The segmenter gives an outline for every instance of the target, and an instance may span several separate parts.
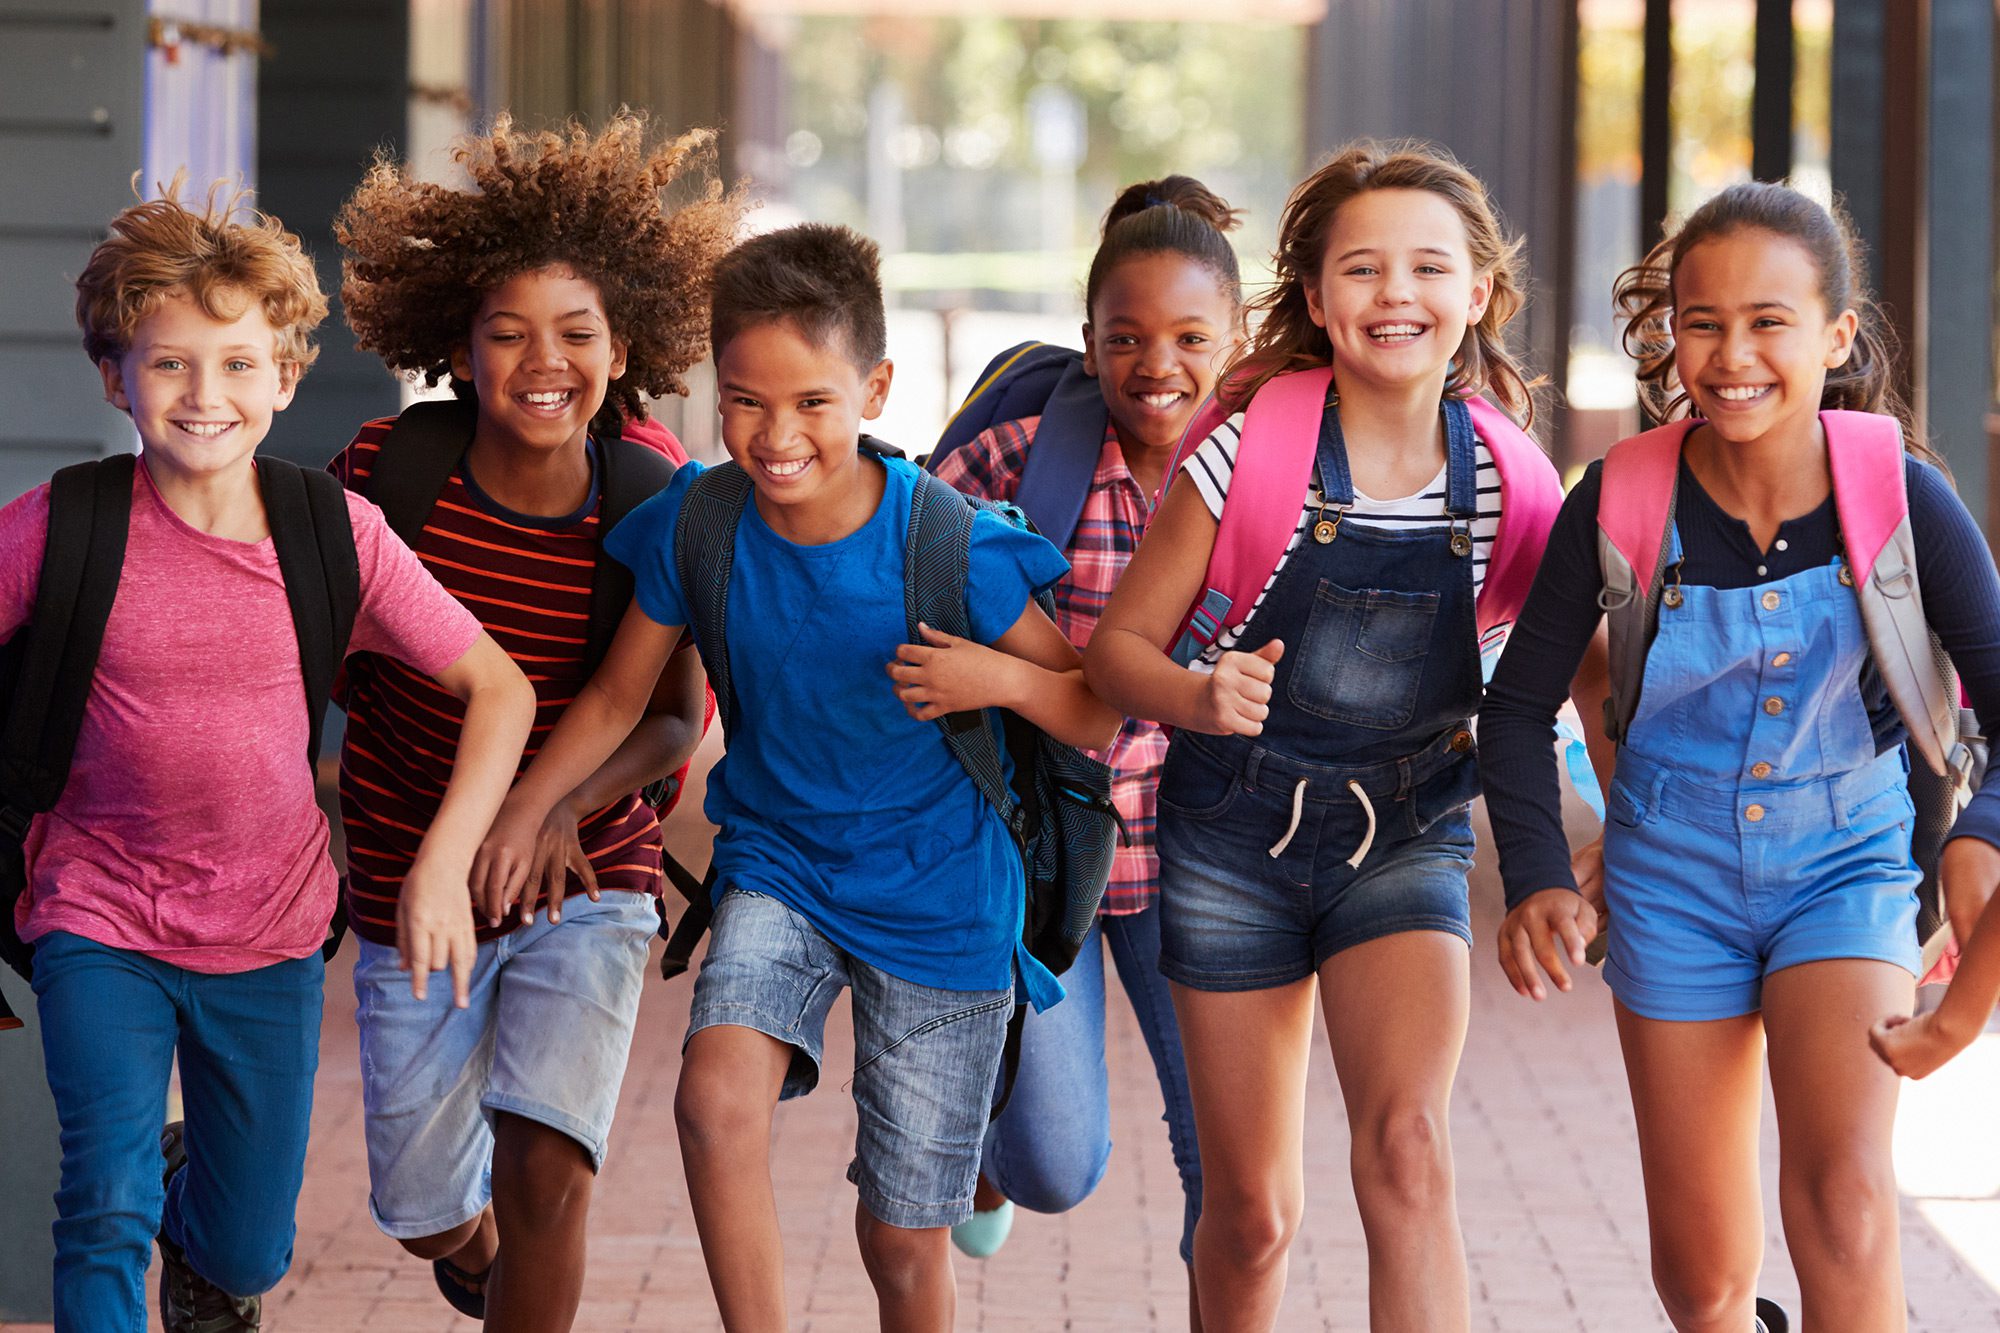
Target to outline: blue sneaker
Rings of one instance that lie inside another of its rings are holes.
[[[959,1250],[970,1257],[981,1259],[989,1258],[1001,1248],[1010,1234],[1015,1214],[1015,1204],[1011,1201],[1003,1201],[1000,1206],[992,1210],[976,1211],[970,1219],[951,1228],[951,1239]]]

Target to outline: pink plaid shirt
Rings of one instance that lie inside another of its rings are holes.
[[[1072,571],[1052,589],[1059,627],[1077,648],[1086,645],[1119,579],[1152,518],[1153,505],[1127,467],[1114,432],[1110,427],[1075,532],[1066,551]],[[1156,791],[1168,741],[1158,724],[1127,718],[1109,749],[1098,754],[1113,770],[1112,797],[1127,829],[1116,854],[1101,911],[1107,915],[1131,914],[1149,908],[1158,897],[1159,867],[1156,845]],[[944,459],[936,475],[966,494],[997,500],[1014,500],[1040,417],[997,424]]]

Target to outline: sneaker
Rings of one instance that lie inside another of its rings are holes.
[[[165,1333],[255,1333],[261,1326],[261,1296],[233,1297],[194,1271],[182,1249],[168,1238],[163,1227],[155,1238],[164,1263],[159,1290],[160,1313]],[[167,1124],[161,1136],[161,1149],[165,1164],[163,1180],[168,1183],[187,1163],[184,1139],[184,1121]]]
[[[1789,1333],[1789,1318],[1787,1312],[1775,1302],[1759,1296],[1756,1301],[1754,1327],[1757,1333]]]
[[[951,1228],[951,1239],[959,1250],[970,1257],[982,1259],[990,1257],[1000,1249],[1010,1234],[1015,1214],[1015,1204],[1010,1200],[991,1210],[975,1211],[970,1219]]]

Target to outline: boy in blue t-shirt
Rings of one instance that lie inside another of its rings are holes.
[[[783,1328],[787,1318],[768,1143],[775,1104],[817,1084],[826,1016],[841,987],[852,987],[859,1132],[849,1176],[860,1189],[856,1231],[886,1329],[949,1329],[955,1306],[947,1229],[970,1216],[984,1129],[1018,979],[1038,1007],[1061,997],[1054,979],[1020,948],[1025,884],[1009,832],[943,742],[935,718],[979,705],[1005,705],[1076,746],[1105,746],[1122,720],[1087,691],[1075,650],[1031,600],[1068,568],[1053,546],[989,513],[976,514],[969,557],[970,641],[927,632],[928,644],[906,644],[903,569],[917,468],[858,448],[860,422],[879,416],[891,383],[875,245],[843,228],[804,225],[749,240],[717,266],[711,319],[725,446],[754,487],[736,530],[727,593],[728,655],[736,708],[726,754],[711,776],[705,812],[717,826],[715,930],[695,992],[676,1109],[693,1208],[721,1313],[727,1327]],[[608,537],[605,548],[635,570],[636,598],[602,667],[568,710],[494,824],[478,873],[503,879],[525,875],[543,815],[628,734],[690,615],[674,554],[675,528],[698,467],[688,466]]]

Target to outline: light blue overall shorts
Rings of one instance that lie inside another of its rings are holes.
[[[1859,685],[1869,652],[1856,597],[1839,562],[1752,587],[1728,589],[1678,584],[1681,545],[1677,530],[1637,713],[1618,755],[1605,826],[1604,859],[1610,938],[1605,976],[1618,1000],[1641,1017],[1690,1022],[1757,1012],[1766,975],[1797,964],[1836,958],[1873,959],[1917,971],[1916,890],[1921,878],[1911,856],[1912,807],[1906,784],[1908,760],[1902,747],[1878,754]]]

